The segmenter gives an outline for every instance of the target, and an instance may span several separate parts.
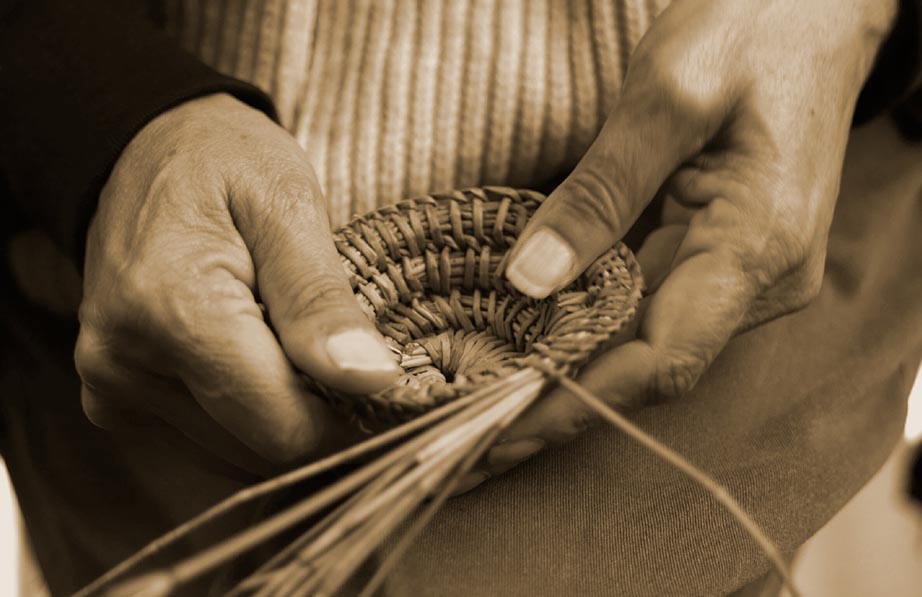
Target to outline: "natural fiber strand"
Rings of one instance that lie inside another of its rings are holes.
[[[443,426],[437,425],[352,473],[338,482],[319,491],[303,501],[203,551],[163,569],[143,575],[127,583],[117,585],[104,594],[111,595],[132,595],[138,585],[151,584],[162,588],[150,595],[166,595],[176,588],[257,545],[325,508],[373,479],[391,466],[403,460],[421,446],[445,437]],[[443,408],[454,406],[453,412],[466,405],[466,411],[461,412],[453,424],[471,419],[506,396],[507,388],[541,375],[532,369],[520,372],[500,381],[495,388],[485,388]],[[227,509],[247,500],[237,500],[235,495],[184,526],[185,530],[181,534],[174,531],[154,543],[172,542],[187,534],[191,528],[205,524],[209,512]],[[296,477],[300,481],[333,467],[323,464],[344,462],[348,451],[302,469]],[[104,581],[98,580],[78,594],[92,596],[123,573],[114,574],[109,573]],[[142,557],[133,556],[127,570],[156,553],[156,549]],[[397,431],[415,425],[411,422],[391,431],[391,435],[406,435]],[[356,448],[350,452],[356,454],[366,452]],[[278,486],[291,485],[289,478],[286,483]],[[263,491],[268,491],[262,486],[258,486]]]
[[[468,473],[492,446],[502,432],[515,417],[510,417],[504,424],[497,426],[481,439],[444,485],[396,543],[361,592],[359,597],[373,597],[391,571],[456,489],[461,478]],[[516,417],[524,408],[515,412]]]
[[[490,187],[415,198],[358,218],[334,233],[334,240],[360,305],[381,331],[405,372],[398,384],[371,396],[351,396],[309,381],[317,392],[363,427],[383,433],[355,447],[235,495],[153,543],[81,592],[80,597],[96,594],[163,549],[239,505],[400,442],[327,487],[204,550],[166,568],[116,585],[106,595],[126,595],[143,588],[145,595],[163,595],[308,518],[332,507],[315,525],[244,580],[230,593],[236,597],[291,597],[335,594],[370,555],[417,510],[419,516],[400,533],[394,548],[372,576],[363,594],[373,593],[422,529],[498,436],[556,380],[604,418],[711,492],[760,546],[797,596],[778,550],[732,497],[709,477],[619,415],[569,379],[634,316],[643,286],[639,268],[630,251],[620,243],[597,260],[570,287],[540,302],[519,294],[504,278],[509,250],[544,197],[529,191]]]
[[[383,334],[406,372],[397,384],[380,393],[358,398],[319,385],[316,390],[341,410],[371,429],[402,422],[493,382],[528,365],[528,360],[548,358],[566,370],[574,370],[586,362],[590,355],[632,318],[643,285],[639,267],[628,249],[619,243],[595,262],[573,284],[550,300],[536,301],[517,292],[504,277],[509,250],[544,197],[538,193],[501,187],[484,187],[414,198],[357,218],[334,233],[334,240],[361,306]]]
[[[272,594],[284,580],[279,573],[282,563],[297,555],[303,547],[327,529],[338,516],[373,496],[391,482],[398,471],[394,470],[383,475],[365,487],[339,506],[327,517],[295,541],[287,546],[245,579],[236,587],[228,593],[227,597],[237,597],[248,590],[261,587],[259,580],[264,578],[265,584],[263,589],[253,597],[261,596],[264,591],[268,594]]]
[[[599,398],[573,380],[553,373],[549,373],[557,382],[577,397],[594,412],[635,441],[697,483],[719,502],[757,544],[770,561],[775,570],[781,577],[792,597],[801,597],[786,563],[778,548],[755,521],[725,488],[706,473],[693,465],[679,454],[635,425],[620,413],[608,406]]]
[[[89,597],[142,563],[213,521],[243,505],[356,460],[387,445],[412,434],[464,408],[477,400],[478,396],[473,394],[445,405],[405,424],[391,429],[335,454],[239,491],[186,522],[151,542],[127,559],[76,593],[73,597]]]

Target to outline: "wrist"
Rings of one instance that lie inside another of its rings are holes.
[[[271,122],[264,113],[226,93],[216,93],[188,100],[157,115],[138,131],[121,153],[112,172],[113,176],[121,170],[127,170],[135,174],[141,172],[155,173],[162,170],[168,163],[187,163],[203,151],[213,154],[220,152],[222,148],[211,141],[217,136],[254,119],[258,119],[267,123]]]
[[[190,99],[162,112],[140,129],[126,149],[136,142],[140,144],[149,144],[155,139],[174,137],[196,137],[201,138],[202,134],[209,134],[243,117],[259,116],[266,118],[264,114],[226,93],[216,93]]]

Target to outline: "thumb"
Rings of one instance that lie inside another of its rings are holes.
[[[626,86],[624,94],[586,154],[563,183],[551,193],[529,222],[515,246],[506,274],[511,283],[524,294],[537,298],[543,298],[567,285],[625,234],[668,176],[684,161],[698,151],[715,131],[710,128],[714,118],[705,118],[703,110],[658,86],[639,83]]]
[[[285,352],[294,365],[320,382],[346,392],[360,394],[375,392],[384,388],[395,380],[400,371],[395,357],[359,305],[350,286],[332,237],[319,186],[308,166],[299,165],[293,172],[287,172],[283,184],[265,185],[260,189],[242,189],[246,195],[231,202],[234,220],[253,257],[259,292]]]

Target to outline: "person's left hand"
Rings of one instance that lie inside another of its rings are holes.
[[[619,410],[677,397],[687,393],[734,334],[806,306],[817,295],[822,282],[826,246],[855,102],[895,12],[895,1],[861,0],[843,11],[836,0],[707,0],[675,3],[659,17],[633,54],[620,100],[584,158],[538,210],[518,241],[507,271],[508,279],[523,293],[540,299],[564,287],[621,237],[658,192],[665,200],[662,226],[649,236],[637,255],[652,293],[640,320],[636,338],[599,357],[582,371],[578,382]],[[582,432],[595,418],[577,398],[559,389],[544,397],[506,432],[504,442],[490,451],[485,470],[472,473],[461,484],[462,490],[503,471],[549,444],[563,442]]]

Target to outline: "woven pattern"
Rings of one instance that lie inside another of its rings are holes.
[[[335,226],[343,225],[355,213],[365,213],[380,207],[379,201],[415,196],[435,190],[485,185],[537,186],[568,171],[589,146],[617,99],[628,58],[656,14],[668,4],[668,0],[154,0],[164,4],[167,28],[183,47],[223,73],[253,83],[274,97],[281,123],[306,150],[329,203],[328,211]]]
[[[403,422],[531,364],[573,372],[633,316],[643,285],[638,265],[627,247],[619,244],[604,254],[573,284],[544,300],[537,301],[517,292],[503,276],[509,250],[544,197],[536,192],[494,187],[420,197],[362,216],[336,231],[334,238],[360,304],[384,335],[405,371],[398,384],[370,397],[347,396],[327,388],[318,388],[334,405],[365,422],[375,424]]]

